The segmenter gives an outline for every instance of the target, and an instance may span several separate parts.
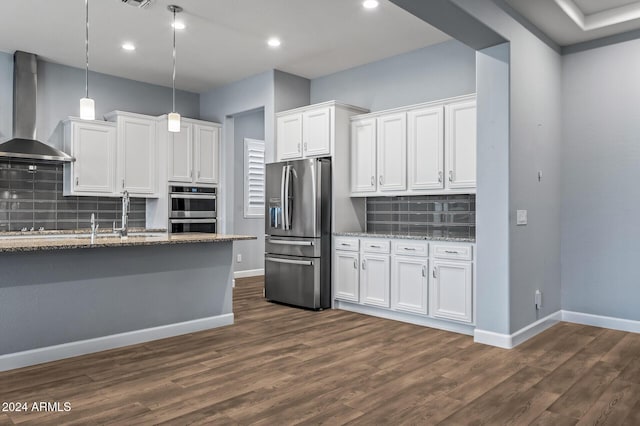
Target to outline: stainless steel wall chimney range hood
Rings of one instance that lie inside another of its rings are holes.
[[[0,144],[0,157],[28,160],[68,162],[74,161],[73,157],[51,146],[36,140],[37,75],[37,64],[36,55],[20,51],[16,51],[14,55],[14,87],[13,110],[13,139]]]

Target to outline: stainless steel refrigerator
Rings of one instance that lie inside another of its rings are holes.
[[[265,263],[265,296],[267,300],[313,309],[321,309],[330,307],[331,293],[330,267],[331,231],[331,163],[329,159],[308,159],[270,164],[266,165]]]

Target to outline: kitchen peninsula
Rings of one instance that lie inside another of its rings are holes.
[[[217,234],[144,234],[123,239],[112,236],[99,236],[93,245],[87,235],[45,235],[4,237],[0,239],[0,371],[217,327],[232,324],[234,320],[232,305],[232,241],[255,239],[255,237]]]

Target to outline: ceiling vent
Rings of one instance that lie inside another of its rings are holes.
[[[120,0],[125,4],[140,8],[145,8],[149,6],[152,2],[152,0]]]

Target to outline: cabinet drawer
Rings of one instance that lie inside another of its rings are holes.
[[[362,240],[362,248],[363,252],[370,253],[381,253],[390,254],[390,240]]]
[[[334,237],[335,248],[336,250],[351,251],[359,251],[359,239],[350,237]]]
[[[419,241],[403,240],[398,241],[392,241],[393,253],[398,255],[413,256],[418,256],[427,257],[429,253],[429,245],[427,242]]]
[[[432,249],[433,251],[433,257],[442,259],[465,260],[472,260],[472,250],[474,248],[470,245],[464,246],[442,245],[433,245]]]

